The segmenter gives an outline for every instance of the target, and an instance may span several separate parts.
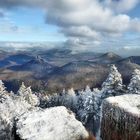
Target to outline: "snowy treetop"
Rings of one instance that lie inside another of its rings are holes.
[[[140,70],[137,69],[136,68],[132,74],[132,77],[130,81],[130,84],[128,86],[129,93],[130,93],[134,94],[132,93],[139,94],[140,94]]]
[[[133,73],[134,74],[140,75],[140,70],[136,69],[135,69]]]

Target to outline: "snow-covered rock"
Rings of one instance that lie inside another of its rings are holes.
[[[82,123],[76,120],[74,114],[70,111],[66,109],[67,108],[60,106],[62,107],[56,107],[43,110],[39,109],[35,110],[31,112],[26,113],[18,118],[17,125],[16,123],[17,130],[16,132],[21,139],[24,140],[82,140],[88,138],[89,134],[88,133],[82,124]]]
[[[134,94],[125,94],[127,95],[123,95],[114,97],[110,97],[104,100],[103,102],[102,109],[102,113],[101,130],[101,138],[104,140],[139,140],[140,138],[140,95]]]

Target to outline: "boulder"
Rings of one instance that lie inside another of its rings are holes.
[[[38,108],[38,109],[28,112],[18,117],[17,116],[16,129],[16,133],[19,139],[24,140],[85,140],[89,138],[89,134],[88,133],[84,127],[81,122],[80,122],[75,119],[75,115],[70,111],[64,107],[62,106],[58,107],[49,108],[44,110]]]
[[[125,94],[127,95],[123,95],[114,97],[110,97],[104,100],[102,106],[102,111],[101,128],[101,136],[102,140],[140,140],[140,95],[132,94]]]

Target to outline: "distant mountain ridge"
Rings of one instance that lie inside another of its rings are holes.
[[[135,68],[140,69],[140,56],[132,56],[127,58],[123,58],[120,56],[112,52],[104,53],[106,54],[91,52],[73,53],[71,50],[63,48],[55,48],[57,49],[43,50],[42,49],[31,51],[23,51],[25,52],[20,51],[9,54],[4,51],[0,52],[3,59],[0,60],[0,79],[8,79],[12,84],[12,80],[18,80],[25,81],[27,84],[28,82],[34,87],[35,85],[42,88],[44,87],[50,92],[54,92],[57,90],[62,90],[63,88],[74,87],[75,89],[79,89],[86,86],[88,83],[91,87],[98,86],[100,87],[102,81],[103,82],[107,75],[111,64],[115,64],[118,68],[122,75],[126,84],[128,83],[132,72]]]
[[[100,64],[105,64],[114,63],[122,59],[122,57],[112,52],[107,52],[109,53],[106,53],[100,56],[95,58],[95,59],[90,60],[88,61],[94,62]]]
[[[0,60],[0,67],[6,67],[10,65],[20,65],[25,63],[30,60],[34,58],[33,56],[25,53],[18,53],[14,54],[8,54],[6,57],[6,54],[4,54],[3,59]]]
[[[131,56],[122,60],[120,61],[126,61],[134,63],[140,65],[140,56]]]
[[[52,69],[56,67],[50,64],[45,60],[42,58],[38,56],[36,58],[32,59],[29,61],[21,65],[18,65],[9,67],[9,69],[17,71],[29,71],[39,73],[49,73],[51,70]]]

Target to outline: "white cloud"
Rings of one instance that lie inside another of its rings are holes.
[[[126,50],[130,50],[139,49],[139,46],[136,46],[132,45],[134,46],[129,45],[128,46],[124,46],[123,49]]]
[[[72,37],[77,37],[86,38],[97,39],[97,41],[100,37],[100,33],[92,29],[87,26],[72,26],[67,28],[63,28],[62,27],[61,32],[65,34],[65,36]]]
[[[104,2],[106,6],[107,6],[113,10],[117,12],[126,12],[133,9],[135,6],[136,8],[136,6],[140,1],[138,0],[105,0]]]
[[[140,1],[138,0],[101,0],[48,0],[1,0],[0,3],[0,7],[5,8],[13,7],[18,6],[30,6],[39,7],[46,11],[46,22],[51,24],[56,25],[60,28],[60,32],[64,34],[67,37],[68,41],[66,42],[72,42],[73,40],[73,44],[78,45],[87,45],[92,44],[95,46],[101,43],[101,42],[104,37],[117,37],[122,35],[123,33],[128,32],[140,32],[140,19],[136,18],[134,19],[127,15],[127,11],[132,10]]]
[[[130,27],[132,31],[139,32],[140,32],[140,19],[136,18],[135,18],[131,20],[131,27]]]
[[[52,24],[58,25],[63,33],[68,37],[75,37],[75,40],[82,40],[77,42],[82,43],[80,42],[85,40],[82,38],[85,37],[87,42],[87,37],[92,42],[97,40],[101,40],[102,36],[109,36],[114,37],[119,36],[125,32],[132,31],[139,31],[140,27],[139,25],[140,23],[139,19],[133,19],[126,14],[122,14],[122,9],[125,11],[129,10],[135,7],[138,2],[138,1],[134,0],[130,0],[129,2],[125,0],[119,1],[114,2],[116,1],[107,0],[104,2],[100,2],[97,0],[76,0],[78,1],[72,0],[60,0],[56,2],[56,0],[52,0],[48,2],[47,11],[47,17],[46,21]],[[116,6],[113,11],[113,5]],[[114,10],[118,10],[119,13],[115,13],[117,12]]]

